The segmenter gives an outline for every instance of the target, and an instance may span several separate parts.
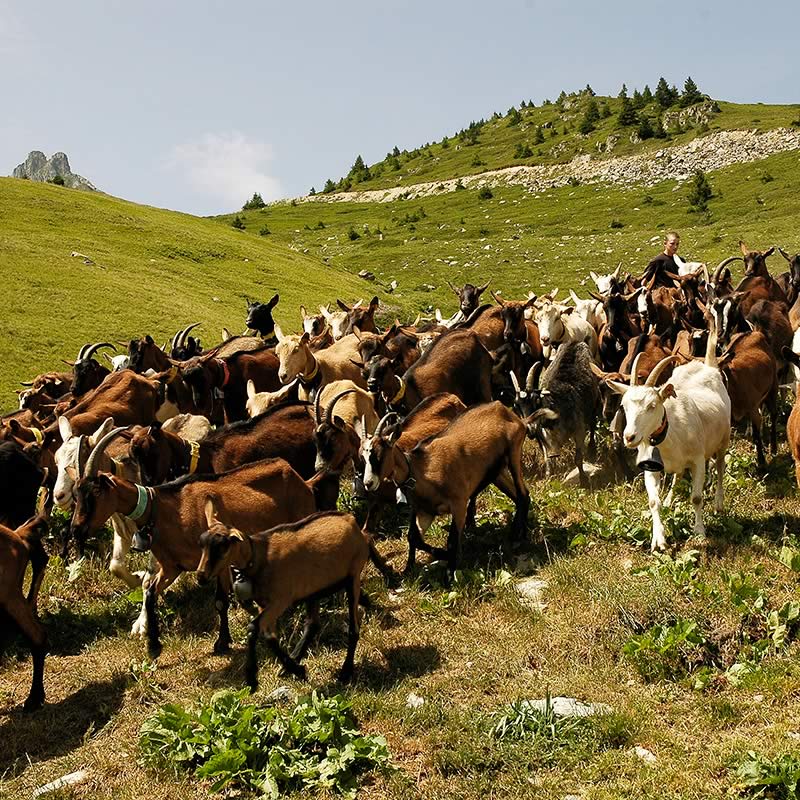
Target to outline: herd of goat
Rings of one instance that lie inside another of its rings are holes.
[[[519,540],[527,533],[530,500],[522,469],[522,449],[527,436],[539,444],[547,467],[571,443],[581,485],[588,486],[583,449],[595,460],[597,421],[609,422],[614,472],[622,479],[633,476],[632,452],[644,476],[652,522],[652,550],[666,547],[660,512],[663,475],[674,475],[668,505],[678,476],[690,471],[695,534],[703,535],[702,496],[708,459],[716,463],[715,509],[723,511],[723,475],[732,424],[749,421],[759,465],[765,465],[761,410],[769,411],[771,453],[776,449],[777,392],[800,365],[793,333],[800,325],[800,256],[788,257],[789,271],[773,278],[765,261],[775,250],[753,251],[741,244],[742,255],[724,260],[714,271],[676,261],[676,270],[656,272],[646,281],[621,274],[591,275],[598,291],[559,302],[556,289],[547,296],[480,304],[488,285],[453,287],[460,304],[452,318],[376,329],[377,299],[311,315],[301,306],[302,334],[284,335],[271,316],[279,298],[248,304],[246,326],[254,335],[231,336],[205,350],[189,325],[161,348],[150,335],[125,343],[128,352],[108,358],[110,370],[95,356],[116,346],[105,341],[82,347],[70,371],[41,374],[21,390],[19,409],[0,420],[0,604],[30,642],[35,668],[26,710],[43,705],[46,632],[36,613],[37,596],[48,560],[42,540],[52,504],[73,514],[62,547],[65,558],[71,541],[82,555],[88,539],[110,521],[115,535],[110,570],[130,587],[143,586],[144,602],[131,632],[147,636],[150,657],[161,653],[156,598],[183,572],[197,571],[201,583],[215,578],[220,626],[214,652],[229,651],[228,609],[232,594],[253,617],[248,629],[246,680],[257,686],[257,642],[263,637],[286,672],[303,676],[301,661],[319,625],[319,598],[344,588],[349,606],[349,638],[341,679],[351,677],[359,632],[362,571],[369,560],[391,581],[396,573],[381,557],[368,532],[383,505],[409,504],[408,569],[413,568],[418,548],[457,567],[463,531],[474,521],[476,496],[492,484],[516,504],[511,533]],[[283,611],[301,600],[307,604],[307,620],[300,640],[290,653],[280,645],[275,624]],[[356,488],[368,499],[367,519],[359,525],[351,515],[336,512],[341,474],[352,469]],[[445,549],[429,546],[423,535],[440,514],[452,518]],[[786,426],[794,460],[800,464],[800,405],[796,405]],[[150,570],[133,573],[126,562],[129,549],[151,552]],[[734,287],[729,263],[743,260],[745,277]],[[22,592],[28,563],[33,573],[27,596]]]

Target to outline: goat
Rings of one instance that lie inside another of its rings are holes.
[[[593,359],[598,359],[598,346],[597,335],[593,327],[581,317],[575,314],[572,307],[560,305],[546,300],[536,311],[534,318],[539,330],[539,335],[542,346],[543,355],[548,361],[552,356],[552,348],[560,344],[581,341],[586,343]]]
[[[185,361],[200,355],[202,351],[200,339],[188,335],[194,328],[198,327],[202,323],[196,322],[179,331],[171,339],[169,354],[172,359],[176,361]],[[152,367],[159,371],[164,367]],[[144,367],[143,371],[148,367]]]
[[[476,286],[470,283],[466,283],[461,287],[454,286],[449,280],[445,282],[457,297],[459,301],[459,310],[463,316],[463,318],[467,318],[479,307],[481,294],[488,288],[490,281],[480,286]]]
[[[570,342],[559,347],[552,361],[543,374],[540,388],[539,383],[541,364],[534,365],[528,375],[524,392],[511,372],[516,394],[515,399],[528,428],[528,434],[539,442],[545,459],[546,475],[550,476],[550,459],[557,457],[567,442],[573,440],[575,448],[575,464],[578,469],[581,485],[588,486],[583,464],[583,446],[588,431],[590,439],[590,459],[594,460],[596,451],[595,433],[596,415],[600,400],[598,382],[591,368],[592,359],[585,342]]]
[[[337,299],[337,304],[347,315],[347,319],[342,330],[342,337],[346,336],[354,332],[356,328],[361,331],[376,333],[377,329],[374,320],[374,316],[379,304],[379,298],[375,295],[371,300],[369,305],[365,307],[359,304],[349,307],[340,300]]]
[[[705,534],[702,512],[702,497],[707,459],[714,457],[716,466],[715,510],[722,513],[724,504],[723,484],[725,457],[730,437],[731,402],[717,364],[715,331],[711,329],[704,362],[695,361],[676,367],[670,382],[657,388],[659,375],[676,357],[670,356],[659,363],[642,386],[631,386],[615,381],[608,382],[612,389],[621,395],[626,421],[623,437],[626,448],[638,450],[639,465],[645,470],[644,477],[653,524],[650,550],[665,549],[666,543],[660,512],[661,471],[678,476],[690,468],[692,475],[692,500],[695,516],[694,532],[701,536]]]
[[[599,294],[604,295],[610,294],[615,287],[619,288],[620,280],[620,272],[622,265],[621,262],[614,272],[607,275],[600,275],[591,270],[589,274],[596,286]]]
[[[379,395],[386,405],[394,409],[412,410],[425,397],[447,391],[457,396],[468,406],[491,401],[491,384],[492,358],[476,334],[470,330],[454,329],[436,340],[426,352],[400,378],[395,369],[396,365],[391,359],[380,357],[373,359],[365,369],[367,389],[374,395]]]
[[[272,315],[272,311],[279,301],[279,296],[277,293],[266,303],[262,303],[245,298],[247,305],[247,313],[245,324],[248,329],[256,331],[261,338],[267,340],[273,338],[274,334],[275,323]]]
[[[742,252],[745,269],[745,276],[736,288],[736,292],[747,292],[742,298],[742,312],[746,317],[753,304],[760,300],[766,300],[784,303],[788,314],[789,306],[785,292],[769,273],[765,259],[774,253],[774,246],[765,251],[751,251],[744,242],[740,241],[740,247]],[[780,359],[780,350],[777,355]]]
[[[107,341],[84,345],[79,352],[77,359],[73,362],[64,361],[73,367],[73,375],[70,390],[73,397],[80,397],[101,384],[110,371],[92,357],[100,348],[109,347],[116,350],[115,346]]]
[[[102,526],[113,513],[122,513],[134,522],[138,529],[133,543],[136,550],[151,550],[160,567],[147,588],[145,602],[149,656],[156,659],[161,651],[156,605],[158,594],[169,586],[182,572],[196,570],[201,556],[199,537],[209,527],[205,512],[206,502],[210,496],[222,508],[230,522],[246,532],[252,532],[307,516],[316,510],[312,488],[282,459],[266,459],[213,476],[195,475],[155,487],[148,487],[99,471],[99,456],[121,429],[113,429],[98,442],[87,460],[85,471],[76,487],[77,499],[71,523],[71,531],[77,541],[83,541]],[[231,641],[228,625],[228,609],[231,584],[226,573],[219,578],[216,598],[220,621],[219,635],[213,649],[217,653],[227,652]]]
[[[324,331],[327,326],[325,318],[322,314],[314,315],[308,315],[305,306],[301,304],[300,309],[301,314],[303,331],[309,334],[310,338],[318,336]]]
[[[737,423],[743,419],[750,420],[759,468],[767,467],[761,435],[761,407],[766,404],[771,416],[771,435],[770,440],[771,454],[775,455],[777,448],[776,428],[778,380],[776,363],[770,344],[761,332],[754,331],[735,335],[725,351],[719,358],[719,367],[724,377],[731,404],[731,423]]]
[[[0,523],[13,528],[20,526],[34,514],[37,496],[46,474],[31,456],[25,453],[20,445],[13,441],[2,441],[0,445],[0,485],[5,489],[0,495]]]
[[[795,465],[796,480],[799,488],[800,486],[800,387],[795,383],[796,395],[796,399],[788,419],[786,429],[788,443]],[[793,365],[796,375],[800,373],[800,356],[790,348],[785,348],[783,354],[784,358]]]
[[[580,299],[575,292],[570,289],[569,294],[575,305],[575,309],[576,313],[592,326],[599,335],[602,328],[608,321],[607,315],[603,305],[603,301],[593,294],[589,299]]]
[[[279,361],[273,349],[263,348],[255,351],[240,351],[221,358],[217,350],[186,362],[181,367],[182,378],[191,390],[194,405],[198,412],[212,419],[215,395],[221,394],[225,420],[229,423],[246,418],[246,384],[251,379],[259,390],[273,390],[279,388]]]
[[[353,672],[355,651],[359,637],[361,578],[364,567],[370,558],[382,562],[369,535],[360,529],[352,516],[341,512],[317,513],[293,523],[278,525],[264,532],[248,535],[222,522],[212,500],[207,505],[208,530],[199,537],[202,553],[198,571],[198,580],[222,579],[232,568],[238,577],[233,589],[240,601],[255,617],[249,624],[245,671],[246,681],[253,692],[258,686],[257,642],[264,636],[270,649],[285,671],[301,679],[306,679],[306,668],[300,663],[320,626],[319,599],[344,588],[348,598],[349,626],[347,654],[339,675],[341,682],[349,681]],[[282,649],[277,636],[277,622],[284,612],[301,600],[307,604],[306,622],[301,638],[291,654]]]
[[[401,327],[399,323],[395,323],[387,332],[381,335],[363,335],[357,328],[353,331],[358,341],[358,351],[362,364],[366,365],[374,356],[385,356],[396,361],[405,370],[418,360],[420,353],[417,336]]]
[[[627,294],[614,292],[604,296],[590,292],[593,299],[602,302],[604,312],[607,322],[601,329],[598,336],[598,356],[604,369],[610,371],[619,370],[629,341],[639,332],[639,327],[632,319],[628,309],[628,304],[634,300],[640,290]]]
[[[522,476],[521,457],[526,431],[524,423],[512,412],[496,401],[465,410],[439,435],[421,442],[407,455],[397,445],[398,432],[395,428],[385,436],[380,422],[373,436],[364,443],[362,450],[365,466],[363,484],[368,491],[376,491],[386,479],[393,481],[400,491],[407,493],[412,509],[408,535],[409,549],[407,571],[414,567],[417,548],[436,555],[446,555],[450,574],[454,572],[459,561],[462,535],[466,521],[471,498],[490,484],[494,484],[516,503],[516,511],[512,527],[519,538],[526,534],[529,493]],[[428,546],[422,537],[436,516],[442,514],[452,514],[452,520],[446,551]]]
[[[30,691],[22,707],[27,711],[38,709],[45,703],[45,693],[43,679],[45,656],[49,647],[46,632],[37,616],[37,601],[48,558],[40,539],[49,529],[44,511],[44,499],[41,499],[38,516],[14,528],[0,524],[0,611],[5,612],[18,627],[30,645],[33,663],[33,675]],[[22,593],[27,564],[31,563],[32,575],[27,597]]]
[[[276,326],[276,334],[278,341],[275,352],[279,362],[278,373],[279,385],[285,385],[298,377],[300,384],[298,395],[301,400],[310,400],[312,392],[335,380],[348,379],[363,388],[367,388],[359,364],[356,360],[358,356],[358,338],[354,335],[350,334],[340,339],[326,349],[317,353],[312,353],[309,346],[309,337],[306,332],[301,336],[283,334],[280,328]]]

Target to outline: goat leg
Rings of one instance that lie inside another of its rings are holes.
[[[589,488],[589,482],[584,470],[584,463],[582,443],[582,436],[580,441],[576,437],[575,444],[575,465],[578,469],[580,486],[583,488]]]
[[[219,630],[218,638],[215,642],[213,649],[214,654],[220,655],[229,653],[232,640],[229,628],[229,620],[228,613],[230,602],[230,594],[231,588],[229,579],[224,581],[221,574],[217,579],[215,605],[220,617]],[[224,574],[226,577],[230,574],[226,571]]]
[[[750,418],[752,430],[752,436],[756,451],[758,468],[762,470],[766,468],[766,461],[763,444],[761,427],[762,423],[762,418],[758,409],[754,409],[751,413]]]
[[[31,582],[27,597],[27,601],[35,618],[38,616],[38,596],[44,576],[45,569],[49,559],[44,547],[40,541],[29,541],[29,559],[32,571]]]
[[[258,672],[257,649],[259,634],[259,628],[264,612],[262,612],[259,616],[251,620],[248,625],[247,647],[245,663],[245,681],[253,693],[258,687]]]
[[[178,574],[166,574],[163,564],[161,569],[149,585],[145,597],[145,608],[147,619],[148,654],[153,661],[158,658],[162,651],[159,632],[159,623],[156,611],[157,599],[158,594],[169,586],[176,578]]]
[[[307,608],[307,614],[304,629],[300,640],[294,649],[290,654],[291,658],[298,662],[303,659],[313,638],[320,629],[319,604],[317,601],[308,601]]]
[[[33,677],[29,695],[23,706],[24,710],[31,711],[40,708],[44,703],[45,695],[43,683],[43,672],[45,656],[48,648],[46,633],[40,622],[36,619],[32,608],[26,601],[23,596],[15,591],[14,595],[6,601],[6,610],[9,616],[14,620],[30,643],[33,662]]]
[[[701,457],[692,467],[692,493],[691,500],[695,514],[694,534],[701,536],[705,536],[705,528],[702,516],[703,489],[705,480],[705,459]]]
[[[354,666],[354,658],[359,636],[360,623],[359,614],[360,575],[357,575],[348,582],[346,592],[347,592],[349,619],[348,640],[347,652],[345,660],[339,674],[339,681],[348,683],[352,678]]]

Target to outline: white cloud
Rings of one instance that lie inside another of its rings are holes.
[[[167,163],[169,167],[181,173],[192,188],[213,200],[217,211],[230,211],[240,207],[255,192],[259,192],[266,202],[283,196],[279,180],[268,173],[268,166],[273,159],[273,151],[268,143],[255,140],[238,131],[222,133],[207,133],[195,140],[176,145],[172,150]]]

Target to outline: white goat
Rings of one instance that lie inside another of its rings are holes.
[[[575,305],[576,313],[590,324],[598,333],[607,322],[606,314],[602,302],[594,298],[584,299],[579,298],[572,289],[569,292],[571,298]]]
[[[445,327],[450,328],[466,319],[466,317],[460,309],[456,311],[457,312],[448,319],[443,318],[442,314],[439,308],[435,308],[435,318],[437,323]]]
[[[619,282],[619,276],[622,264],[620,263],[614,272],[608,275],[599,275],[593,271],[590,271],[590,276],[596,285],[599,294],[605,295],[610,293],[614,283]]]
[[[130,360],[128,354],[119,354],[112,357],[107,353],[103,353],[104,357],[108,360],[112,367],[112,371],[121,371],[130,367]]]
[[[723,481],[726,454],[730,437],[731,402],[717,365],[716,350],[716,336],[712,329],[704,362],[696,361],[676,367],[667,385],[657,387],[656,383],[662,371],[678,357],[673,356],[663,359],[650,374],[643,386],[635,386],[635,370],[630,385],[608,380],[608,385],[616,392],[623,395],[622,404],[626,418],[623,439],[626,447],[637,450],[640,463],[647,459],[651,446],[657,447],[663,464],[663,472],[677,476],[689,469],[692,475],[692,502],[695,514],[694,533],[701,536],[705,534],[702,512],[702,497],[707,460],[714,457],[716,466],[715,510],[722,513],[724,506]],[[662,472],[646,470],[644,476],[653,523],[651,551],[666,548],[663,524],[660,517]]]
[[[698,270],[703,269],[706,281],[708,281],[708,277],[707,266],[705,262],[686,262],[676,254],[673,255],[673,260],[678,269],[677,275],[682,276],[692,274]]]
[[[344,310],[332,312],[325,306],[319,306],[319,309],[327,324],[330,326],[334,341],[338,341],[344,336],[344,332],[347,326],[348,317],[348,313]],[[359,299],[352,307],[355,308],[359,306],[363,303],[363,299]]]
[[[596,362],[598,355],[598,343],[596,331],[587,321],[574,312],[575,308],[554,303],[547,300],[542,304],[538,306],[534,315],[534,319],[539,329],[539,333],[545,359],[550,360],[552,353],[552,348],[557,345],[581,341],[585,342],[589,348],[592,357]]]

